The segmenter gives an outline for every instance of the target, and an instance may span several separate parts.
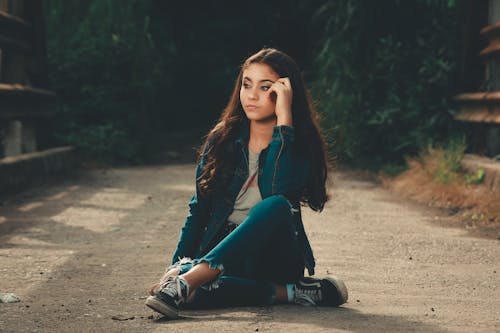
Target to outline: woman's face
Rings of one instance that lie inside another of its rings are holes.
[[[251,121],[268,121],[276,119],[275,111],[276,99],[275,93],[269,93],[268,90],[274,82],[280,78],[278,74],[268,65],[259,63],[253,63],[243,70],[242,81],[242,85],[240,91],[240,101],[247,118]]]

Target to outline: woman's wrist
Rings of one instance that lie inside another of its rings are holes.
[[[291,113],[287,113],[289,114],[279,115],[277,117],[277,122],[276,126],[286,125],[287,126],[291,126],[293,125],[293,121]]]

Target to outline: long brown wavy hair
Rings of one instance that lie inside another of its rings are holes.
[[[229,100],[217,123],[207,136],[199,152],[199,158],[204,159],[205,163],[200,175],[197,179],[197,185],[202,195],[224,188],[232,174],[224,171],[233,169],[235,164],[234,142],[240,129],[249,123],[241,105],[239,96],[242,83],[243,71],[250,65],[254,63],[265,64],[269,66],[281,77],[289,77],[293,93],[292,110],[293,126],[295,130],[295,138],[294,149],[303,157],[309,159],[311,167],[307,183],[301,196],[300,201],[303,205],[307,205],[315,211],[321,211],[329,197],[326,190],[327,170],[327,159],[326,146],[320,130],[318,115],[314,107],[310,94],[305,85],[300,69],[294,60],[283,52],[273,48],[265,48],[247,58],[242,64],[231,95]]]

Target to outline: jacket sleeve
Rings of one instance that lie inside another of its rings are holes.
[[[263,192],[267,194],[274,195],[280,194],[290,199],[299,199],[300,196],[306,184],[309,171],[309,165],[307,159],[300,156],[293,150],[295,137],[294,127],[282,125],[274,127],[272,137],[267,155],[265,160],[265,164],[262,176],[262,182]]]
[[[209,145],[206,145],[203,151],[201,159],[196,168],[196,189],[194,194],[188,204],[189,208],[189,211],[182,229],[181,230],[180,237],[175,251],[172,258],[172,264],[184,257],[188,257],[193,258],[197,252],[204,229],[207,224],[209,216],[209,205],[210,199],[205,195],[201,195],[198,186],[198,179],[206,162],[206,156]]]

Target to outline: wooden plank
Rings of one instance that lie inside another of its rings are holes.
[[[15,25],[19,26],[23,28],[30,28],[31,24],[22,18],[17,16],[12,15],[6,12],[7,11],[2,11],[0,7],[0,22],[6,24]]]
[[[457,95],[452,98],[453,101],[466,104],[496,104],[500,103],[500,92],[478,92],[476,93],[465,93]]]
[[[465,106],[465,105],[460,107],[459,111],[454,115],[455,119],[460,121],[471,122],[485,123],[500,124],[500,106],[491,107],[487,108],[486,107],[477,105],[477,106],[473,105]]]
[[[28,119],[40,117],[49,117],[54,115],[54,105],[56,94],[52,91],[16,84],[0,84],[0,119],[20,119],[24,118]]]
[[[35,97],[52,98],[56,97],[56,93],[52,91],[18,84],[0,84],[0,97],[9,96]]]
[[[500,92],[482,92],[478,93],[466,93],[454,96],[452,100],[457,104],[458,110],[454,117],[457,120],[469,122],[491,123],[500,124]]]
[[[488,40],[489,43],[487,47],[480,52],[480,57],[484,58],[488,58],[492,56],[498,55],[500,52],[500,22],[487,26],[480,31],[480,33],[484,38]]]
[[[48,155],[58,154],[65,153],[70,153],[74,151],[74,147],[70,146],[60,146],[62,147],[51,148],[43,151],[26,153],[18,156],[1,158],[0,160],[0,164],[4,165],[13,164],[23,161],[30,160],[36,158],[44,157]]]
[[[7,49],[11,49],[18,52],[20,51],[25,53],[30,52],[33,48],[29,42],[29,36],[32,34],[33,26],[32,24],[21,18],[2,11],[0,11],[0,47]]]

